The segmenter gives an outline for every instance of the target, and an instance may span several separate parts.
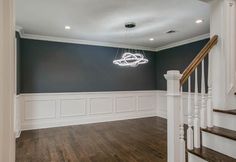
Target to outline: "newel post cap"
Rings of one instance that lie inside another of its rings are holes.
[[[170,70],[166,72],[168,73],[163,76],[167,79],[165,80],[180,80],[182,76],[183,75],[179,73],[181,72],[177,70]]]

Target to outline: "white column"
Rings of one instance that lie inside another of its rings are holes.
[[[15,162],[15,147],[14,126],[13,96],[14,92],[14,36],[15,30],[14,23],[15,25],[14,16],[14,11],[13,0],[0,0],[0,40],[1,38],[0,45],[0,101],[0,162]]]
[[[200,148],[200,130],[199,115],[199,110],[198,95],[198,70],[196,67],[195,74],[195,87],[194,102],[194,147],[196,148]]]
[[[180,162],[180,139],[179,135],[180,117],[180,80],[182,75],[181,75],[179,71],[173,71],[168,71],[165,77],[167,81],[167,128],[168,136],[167,134],[168,152],[168,162]]]

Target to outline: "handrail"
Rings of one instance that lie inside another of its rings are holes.
[[[180,81],[180,85],[182,86],[193,72],[198,66],[202,61],[209,53],[212,48],[217,44],[218,40],[218,35],[214,35],[204,47],[193,60],[189,65],[184,71],[182,77]]]

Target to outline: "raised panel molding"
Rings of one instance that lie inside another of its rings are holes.
[[[99,97],[97,98],[90,98],[90,114],[94,115],[101,114],[109,114],[113,112],[113,103],[112,103],[113,101],[111,97]]]
[[[16,114],[17,118],[17,121],[21,121],[19,125],[15,128],[17,133],[21,130],[25,130],[54,127],[63,126],[84,124],[102,122],[137,118],[158,116],[163,118],[167,118],[166,95],[166,91],[158,91],[135,91],[113,92],[95,92],[67,93],[55,93],[33,94],[22,94],[16,98],[20,101],[16,108],[19,114]],[[187,93],[183,93],[183,100],[185,112],[186,115],[187,101]],[[185,121],[187,121],[187,116],[185,116]]]
[[[131,112],[136,110],[136,100],[135,96],[126,96],[124,97],[116,97],[116,112]]]
[[[60,116],[63,117],[70,117],[86,115],[86,99],[63,99],[61,100],[60,101]]]
[[[55,100],[33,100],[31,101],[25,101],[24,118],[24,120],[33,120],[44,119],[48,119],[55,118],[56,117],[56,113]]]
[[[152,110],[156,109],[156,95],[148,95],[144,96],[138,96],[138,110]]]
[[[157,105],[155,100],[157,91],[119,91],[115,92],[92,92],[70,93],[49,93],[27,94],[21,94],[20,96],[22,103],[18,108],[21,113],[21,130],[25,130],[54,127],[71,125],[75,125],[100,122],[129,119],[145,117],[157,116],[157,110],[156,112]]]

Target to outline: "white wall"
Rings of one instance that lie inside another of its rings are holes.
[[[14,121],[13,103],[14,81],[14,29],[14,8],[12,0],[0,0],[0,39],[1,37],[0,46],[0,162],[11,162],[15,161],[15,148],[14,127],[13,129]]]
[[[211,37],[216,34],[219,36],[219,41],[215,48],[211,51],[210,56],[210,63],[212,78],[212,87],[213,107],[221,109],[234,109],[236,106],[236,96],[233,94],[236,90],[236,81],[235,83],[236,75],[236,59],[235,55],[236,51],[236,20],[235,22],[236,16],[236,7],[235,0],[216,0],[211,3],[211,14],[210,33]]]

